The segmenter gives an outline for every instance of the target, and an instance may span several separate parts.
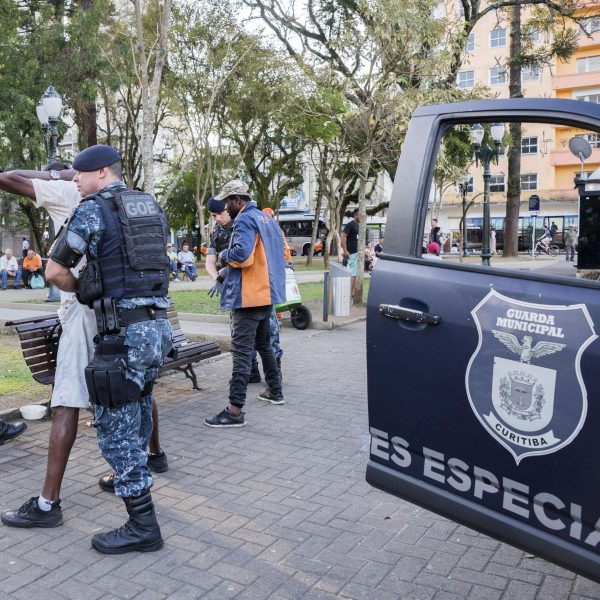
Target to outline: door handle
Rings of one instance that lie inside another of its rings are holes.
[[[379,312],[383,315],[390,318],[411,322],[438,325],[441,321],[441,317],[421,311],[395,305],[381,304],[379,307]]]

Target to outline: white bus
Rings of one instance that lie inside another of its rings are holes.
[[[314,218],[314,214],[308,212],[294,211],[280,211],[277,219],[289,245],[293,255],[300,255],[304,256],[308,255],[310,247]],[[324,254],[324,246],[323,242],[328,232],[328,228],[325,219],[320,216],[314,255]]]

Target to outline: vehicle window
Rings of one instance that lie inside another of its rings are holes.
[[[567,278],[598,279],[600,263],[596,264],[594,255],[600,260],[600,230],[592,224],[600,222],[599,199],[593,203],[585,191],[594,189],[588,177],[597,178],[600,191],[600,168],[597,155],[592,151],[599,133],[560,124],[519,122],[515,123],[455,124],[446,129],[440,141],[429,192],[428,212],[423,231],[423,254],[436,254],[449,264],[478,265],[489,263],[489,267],[521,271],[528,271]],[[574,137],[578,140],[575,147],[584,151],[577,156],[570,149]],[[580,158],[583,154],[587,155],[582,166]],[[439,248],[428,248],[432,242]],[[528,151],[535,146],[535,152]]]

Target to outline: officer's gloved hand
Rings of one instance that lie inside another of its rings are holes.
[[[224,287],[222,282],[220,282],[217,280],[207,293],[209,297],[219,296],[222,292]]]
[[[225,268],[221,268],[218,272],[218,275],[216,281],[222,284],[224,283],[225,278],[227,274],[227,267],[223,267]]]

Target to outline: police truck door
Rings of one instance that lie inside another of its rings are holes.
[[[367,339],[368,386],[371,445],[367,479],[371,484],[600,581],[600,481],[598,433],[600,429],[600,346],[596,338],[600,325],[600,183],[572,181],[582,166],[567,150],[570,138],[600,132],[600,106],[585,102],[542,99],[509,99],[423,107],[415,112],[403,147],[388,215],[384,251],[373,273],[368,304]],[[581,210],[579,253],[572,262],[564,255],[531,257],[526,251],[509,258],[491,252],[488,222],[504,223],[503,243],[507,249],[506,215],[527,216],[527,198],[534,192],[540,195],[542,208],[561,215]],[[464,217],[481,217],[483,224],[482,247],[463,257],[461,251],[437,258],[433,246],[428,255],[422,254],[423,239],[428,237],[433,216],[444,234],[461,233]],[[600,151],[594,151],[584,166],[588,172],[600,167]],[[454,184],[470,180],[468,188]]]

